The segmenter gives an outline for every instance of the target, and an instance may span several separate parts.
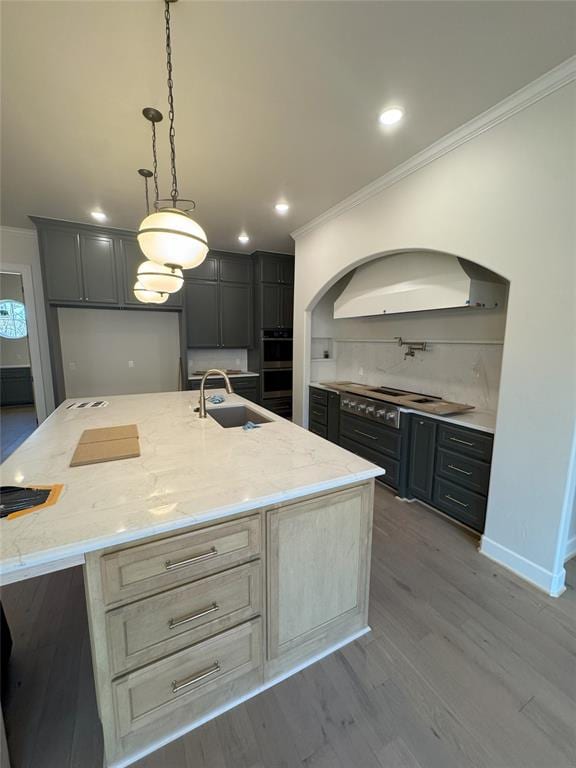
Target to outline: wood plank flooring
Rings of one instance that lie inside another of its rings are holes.
[[[546,597],[477,553],[475,537],[417,504],[400,503],[387,490],[377,487],[371,589],[371,633],[292,678],[140,761],[136,768],[574,768],[576,764],[576,593],[572,587],[557,601]],[[81,569],[74,569],[3,588],[2,598],[14,635],[14,652],[5,715],[13,768],[102,768],[102,743],[95,703]]]
[[[2,462],[36,429],[37,425],[36,412],[33,406],[11,407],[2,407],[0,410],[0,462]]]

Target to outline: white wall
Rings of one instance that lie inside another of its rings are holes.
[[[178,390],[179,350],[178,312],[144,310],[125,311],[94,309],[59,308],[58,313],[66,393],[67,397],[101,396],[117,394],[130,394]]]
[[[21,366],[25,367],[30,365],[30,357],[28,347],[28,337],[13,339],[0,337],[0,365],[5,366]],[[0,300],[10,299],[24,303],[24,295],[21,274],[0,272]]]
[[[49,414],[54,408],[51,367],[50,361],[42,279],[36,230],[19,229],[6,227],[0,227],[0,270],[5,263],[30,266],[32,274],[32,282],[37,329],[40,352],[40,365],[46,410]],[[38,417],[41,421],[45,415],[38,410]]]
[[[306,405],[305,388],[309,379],[310,311],[324,291],[356,264],[394,251],[429,249],[455,254],[487,267],[511,281],[490,492],[482,551],[555,595],[564,588],[563,562],[572,497],[568,503],[568,472],[576,417],[575,298],[574,166],[575,88],[573,81],[519,111],[510,110],[508,118],[476,133],[475,138],[459,145],[391,185],[296,237],[294,392],[296,419],[302,421]]]

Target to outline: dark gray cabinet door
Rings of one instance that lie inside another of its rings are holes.
[[[185,294],[187,347],[191,348],[196,347],[207,347],[214,348],[220,345],[219,321],[219,287],[217,283],[194,281],[186,280],[184,288]]]
[[[119,304],[119,297],[113,239],[109,237],[94,235],[80,234],[80,252],[84,290],[83,294],[85,302],[101,304]]]
[[[272,257],[262,257],[260,264],[260,278],[262,282],[273,283],[280,283],[280,268],[279,259]]]
[[[291,259],[280,259],[279,270],[280,282],[286,284],[294,284],[294,261]]]
[[[239,256],[221,256],[219,261],[220,265],[220,281],[227,282],[252,284],[253,280],[253,267],[251,258]]]
[[[218,261],[217,257],[208,254],[204,261],[197,267],[185,271],[185,278],[188,280],[195,280],[218,281]]]
[[[241,348],[253,346],[253,316],[252,312],[253,298],[253,290],[251,285],[243,284],[221,283],[219,287],[220,291],[220,343],[221,347]]]
[[[41,233],[47,300],[52,301],[75,302],[83,302],[82,276],[81,272],[79,240],[78,234],[69,230],[45,229]]]
[[[280,311],[281,289],[280,285],[268,284],[261,285],[261,324],[263,328],[272,328],[281,327],[281,315]]]
[[[289,328],[293,327],[293,302],[294,290],[292,285],[283,285],[280,289],[280,323],[282,327]]]
[[[437,422],[415,416],[411,417],[408,482],[408,489],[410,494],[425,501],[432,501],[436,444]]]

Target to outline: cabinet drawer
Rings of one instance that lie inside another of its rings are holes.
[[[400,431],[395,429],[386,427],[378,423],[374,423],[366,419],[362,419],[342,412],[340,418],[340,431],[341,435],[364,445],[372,450],[384,453],[396,459],[400,458],[401,442],[402,435]]]
[[[398,489],[400,473],[400,465],[398,461],[346,438],[347,437],[341,437],[339,442],[340,446],[354,453],[384,469],[386,474],[377,479],[396,489]]]
[[[441,448],[439,448],[437,455],[436,473],[440,476],[483,495],[487,495],[490,475],[490,465]]]
[[[447,481],[437,477],[434,484],[433,505],[452,517],[480,532],[484,530],[486,507],[486,498]]]
[[[493,439],[491,435],[471,430],[459,428],[442,424],[439,424],[438,433],[438,441],[440,445],[456,452],[464,454],[490,463],[492,453]]]
[[[309,398],[310,404],[325,406],[327,405],[328,397],[328,391],[318,389],[310,388],[309,393]]]
[[[328,415],[327,405],[323,405],[317,404],[311,401],[309,407],[309,419],[325,425],[327,424],[327,413]]]
[[[319,423],[314,421],[310,421],[309,426],[309,431],[310,431],[324,438],[327,438],[327,425]]]
[[[186,719],[191,722],[225,701],[234,685],[233,695],[238,695],[238,685],[233,682],[262,666],[261,619],[255,619],[137,671],[130,673],[112,684],[117,721],[118,735],[122,737],[155,723],[164,718],[177,715],[178,710],[186,706]]]
[[[103,589],[106,606],[148,595],[229,567],[249,559],[259,554],[261,550],[261,523],[259,514],[251,517],[181,534],[149,543],[113,552],[103,556],[101,562]]]
[[[142,666],[207,638],[255,616],[262,611],[262,575],[261,562],[257,561],[232,569],[113,610],[106,614],[107,635],[113,675],[118,674],[133,668]]]

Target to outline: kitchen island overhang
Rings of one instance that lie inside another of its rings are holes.
[[[62,507],[29,514],[28,525],[9,530],[19,520],[3,521],[2,575],[9,582],[83,561],[98,706],[104,734],[105,766],[125,766],[310,664],[368,631],[368,599],[374,479],[382,469],[232,394],[218,408],[245,404],[270,420],[257,429],[224,428],[213,419],[198,419],[197,396],[189,392],[111,397],[107,408],[94,411],[68,410],[65,402],[3,467],[3,482],[63,482]],[[71,469],[67,464],[83,429],[135,423],[140,433],[141,457]]]

